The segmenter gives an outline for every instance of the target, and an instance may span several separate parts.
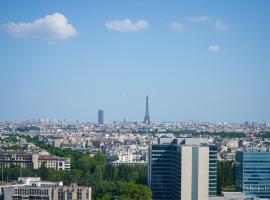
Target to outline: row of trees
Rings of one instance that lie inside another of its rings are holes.
[[[217,193],[220,194],[221,194],[222,191],[231,191],[235,190],[235,169],[234,162],[232,161],[218,161],[217,166]]]

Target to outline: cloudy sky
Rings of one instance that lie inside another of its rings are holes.
[[[270,1],[241,0],[232,2],[224,0],[214,1],[145,0],[127,1],[122,0],[108,1],[98,0],[94,1],[32,0],[26,1],[16,0],[2,0],[0,6],[0,120],[23,120],[33,118],[52,118],[74,120],[97,121],[97,109],[105,109],[105,122],[116,121],[126,118],[133,121],[143,121],[145,105],[145,95],[149,95],[151,120],[156,121],[181,121],[185,120],[208,121],[270,121],[270,16],[269,11]]]

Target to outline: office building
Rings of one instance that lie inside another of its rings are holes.
[[[217,160],[215,145],[208,145],[206,140],[187,138],[180,138],[176,139],[166,138],[160,138],[159,143],[151,145],[150,144],[148,158],[148,184],[152,191],[153,195],[153,200],[180,200],[178,199],[187,200],[208,200],[209,196],[216,196],[217,172],[216,164]]]
[[[269,150],[264,149],[260,148],[261,149],[245,149],[241,151],[237,151],[236,156],[236,187],[237,191],[241,191],[248,197],[258,197],[264,199],[270,199],[270,154]]]
[[[98,123],[99,125],[103,125],[104,123],[104,111],[102,110],[98,110]]]
[[[71,184],[70,186],[63,186],[63,182],[55,182],[41,181],[39,177],[20,177],[17,182],[12,182],[12,183],[0,186],[0,199],[9,200],[66,200],[91,200],[91,187],[82,187],[75,184]]]

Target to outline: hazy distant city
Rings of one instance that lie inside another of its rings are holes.
[[[270,200],[270,28],[270,1],[182,0],[148,0],[80,1],[0,0],[0,200]]]

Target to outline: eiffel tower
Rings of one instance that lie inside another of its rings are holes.
[[[146,96],[146,107],[144,121],[143,123],[149,125],[150,125],[150,120],[149,109],[148,100],[148,96]]]

